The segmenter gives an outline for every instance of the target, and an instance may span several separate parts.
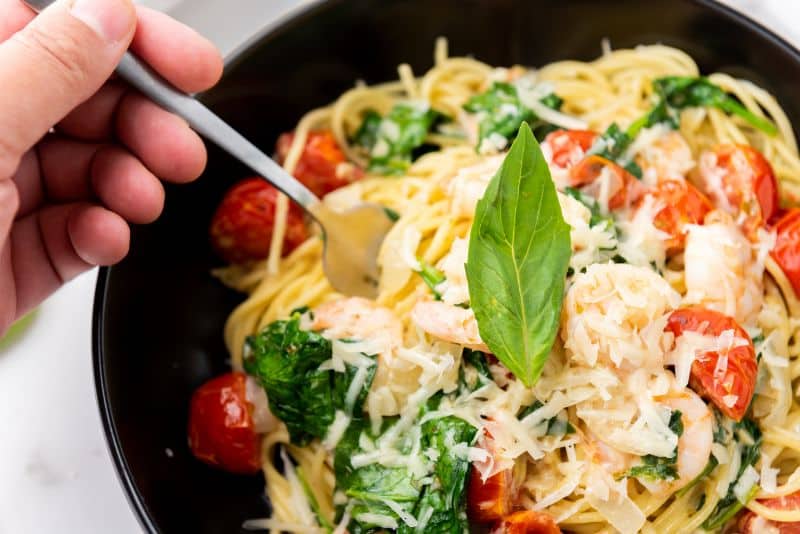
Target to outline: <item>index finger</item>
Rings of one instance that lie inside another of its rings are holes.
[[[137,30],[130,48],[138,56],[178,88],[189,93],[203,91],[213,86],[221,78],[223,67],[222,59],[216,47],[207,39],[187,26],[158,11],[141,6],[137,8],[138,20]]]
[[[34,13],[19,0],[0,0],[0,43],[5,41],[29,23],[34,17]]]

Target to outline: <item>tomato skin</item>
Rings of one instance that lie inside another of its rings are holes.
[[[225,260],[230,263],[241,263],[266,258],[269,252],[275,219],[275,209],[278,193],[277,189],[259,177],[243,179],[226,192],[212,219],[209,233],[214,250]],[[290,202],[284,245],[283,254],[287,254],[306,240],[309,234],[300,208]]]
[[[194,456],[205,463],[233,473],[242,474],[255,474],[261,470],[260,447],[261,440],[255,429],[252,414],[253,407],[246,399],[246,374],[239,372],[231,372],[210,380],[198,388],[191,398],[188,431],[189,445]]]
[[[490,523],[502,518],[511,512],[514,495],[512,470],[508,469],[500,472],[490,477],[484,482],[479,471],[472,465],[470,472],[467,493],[467,511],[470,521],[476,523]]]
[[[651,193],[664,207],[655,215],[653,223],[656,228],[670,234],[670,238],[666,241],[667,249],[675,250],[684,248],[686,235],[684,227],[688,224],[702,224],[706,214],[712,210],[713,206],[706,196],[688,182],[677,180],[665,180],[660,182]]]
[[[560,167],[566,168],[571,164],[583,157],[593,144],[597,137],[597,133],[586,130],[558,130],[546,135],[544,142],[550,147],[552,154],[551,161]]]
[[[517,494],[517,485],[511,468],[499,472],[490,477],[484,482],[479,471],[473,463],[470,470],[467,492],[467,514],[471,522],[483,524],[496,521],[511,513]],[[484,428],[483,447],[496,459],[495,442],[490,432]],[[489,361],[496,358],[492,354]]]
[[[763,519],[753,512],[748,510],[740,516],[737,525],[741,534],[759,534],[763,532],[776,532],[779,534],[800,534],[800,522],[781,522]],[[777,510],[796,510],[800,509],[800,491],[785,496],[761,500],[757,501],[762,505]]]
[[[749,405],[755,390],[757,371],[757,362],[753,345],[747,332],[732,318],[716,311],[697,306],[679,309],[672,312],[664,329],[673,333],[677,339],[685,331],[697,332],[705,335],[718,336],[726,330],[734,330],[735,337],[746,339],[748,344],[732,348],[728,352],[727,368],[721,377],[715,377],[715,370],[720,357],[719,353],[712,351],[697,355],[691,370],[691,386],[697,393],[713,402],[722,413],[736,421],[741,421]],[[732,406],[727,406],[723,399],[729,395],[735,395],[736,399]]]
[[[579,187],[590,184],[600,176],[604,169],[608,170],[613,182],[614,194],[609,197],[608,208],[614,210],[629,206],[638,201],[645,192],[644,186],[633,176],[614,162],[597,155],[592,155],[585,158],[570,169],[570,186]]]
[[[549,515],[545,513],[531,510],[522,510],[514,513],[506,517],[493,529],[492,534],[561,534],[561,530],[553,518]]]
[[[778,185],[771,165],[759,151],[745,144],[723,144],[714,148],[713,152],[716,157],[716,169],[722,172],[722,188],[728,203],[734,209],[747,215],[744,225],[748,235],[753,234],[759,227],[772,220],[779,210],[779,200]]]
[[[800,208],[791,208],[778,221],[774,227],[776,234],[776,242],[771,254],[791,283],[796,295],[800,296]]]
[[[309,132],[305,147],[294,171],[294,176],[305,185],[316,195],[321,197],[339,188],[347,185],[363,177],[363,171],[354,165],[347,162],[346,157],[338,145],[332,133],[327,130]],[[282,164],[287,156],[295,136],[294,132],[288,132],[281,135],[276,144],[276,153],[278,162]]]

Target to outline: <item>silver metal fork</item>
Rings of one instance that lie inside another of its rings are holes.
[[[276,187],[304,209],[322,228],[324,243],[323,263],[325,273],[333,288],[344,294],[375,298],[379,271],[377,260],[378,251],[393,222],[383,207],[375,204],[361,204],[343,212],[336,212],[328,208],[312,192],[238,132],[196,99],[178,90],[132,53],[126,52],[116,70],[119,76],[162,107],[186,120],[192,129],[214,143]],[[34,11],[41,12],[55,0],[22,0]]]

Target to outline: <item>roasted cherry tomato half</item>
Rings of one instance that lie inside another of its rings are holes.
[[[754,347],[748,334],[733,318],[713,310],[700,307],[688,307],[673,311],[668,320],[665,330],[673,333],[677,338],[687,331],[696,332],[702,335],[719,336],[725,331],[732,330],[736,340],[746,340],[744,344],[733,347],[727,351],[727,364],[718,369],[720,354],[714,351],[697,354],[691,370],[691,385],[694,390],[714,403],[721,412],[735,421],[740,421],[745,414],[754,393],[757,374],[757,362]]]
[[[746,216],[743,225],[748,235],[752,235],[757,229],[770,221],[779,209],[779,196],[777,182],[772,167],[759,151],[747,145],[739,144],[726,144],[715,147],[712,154],[701,155],[699,169],[705,191],[718,207],[737,214],[742,213]]]
[[[212,244],[217,253],[229,263],[239,263],[266,258],[269,253],[275,219],[275,209],[278,192],[276,188],[260,178],[249,178],[239,182],[228,191],[214,214],[210,228],[210,236]],[[309,234],[299,207],[290,202],[283,251],[286,255],[307,239]]]
[[[583,130],[557,130],[547,135],[543,143],[549,146],[552,154],[551,161],[560,167],[566,168],[578,162],[584,158],[586,152],[590,149],[597,137],[597,134],[591,131]]]
[[[644,186],[633,176],[624,169],[612,161],[596,155],[592,155],[585,158],[570,169],[570,186],[581,187],[594,183],[605,172],[609,179],[608,188],[608,209],[615,210],[632,205],[641,198],[645,191]]]
[[[358,167],[348,162],[344,154],[338,145],[332,133],[326,130],[309,132],[305,146],[293,174],[300,181],[318,196],[322,197],[330,192],[347,185],[361,178],[364,174]],[[294,132],[281,134],[276,145],[277,160],[282,164],[289,153],[294,138]]]
[[[560,534],[561,530],[553,518],[549,515],[545,513],[531,510],[525,510],[516,512],[502,519],[492,531],[492,534]]]
[[[500,472],[483,481],[480,472],[472,465],[470,472],[467,493],[467,506],[468,516],[471,521],[477,523],[490,523],[502,518],[511,512],[515,492],[514,487],[512,470],[508,469]]]
[[[503,518],[511,512],[517,496],[517,489],[514,479],[512,469],[506,469],[495,474],[484,481],[478,469],[473,465],[470,470],[467,492],[467,511],[469,519],[475,523],[491,523]],[[494,454],[494,440],[489,430],[484,430],[483,446],[490,454]]]
[[[215,378],[199,387],[194,393],[191,400],[188,429],[189,445],[194,456],[206,463],[233,473],[244,474],[254,474],[261,470],[260,451],[260,438],[256,432],[253,417],[253,407],[246,399],[246,374],[239,372],[231,372]]]
[[[791,208],[778,221],[774,227],[776,234],[776,242],[771,254],[786,276],[791,283],[796,295],[800,297],[800,208]]]
[[[685,243],[686,232],[684,227],[688,224],[702,224],[706,214],[714,208],[706,196],[688,182],[680,180],[663,180],[650,192],[659,204],[663,206],[654,217],[653,224],[657,228],[671,235],[666,244],[668,249],[682,249]]]
[[[737,525],[741,534],[757,534],[766,533],[789,534],[800,534],[800,522],[781,522],[769,520],[761,517],[749,510],[740,516]],[[800,509],[800,491],[786,496],[761,500],[757,501],[762,505],[775,510],[796,510]]]

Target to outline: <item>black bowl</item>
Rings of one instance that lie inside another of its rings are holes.
[[[743,16],[710,1],[556,0],[341,0],[315,4],[260,38],[230,60],[224,81],[202,98],[222,117],[268,151],[280,132],[290,129],[304,112],[335,99],[358,79],[377,82],[396,78],[396,64],[408,61],[418,73],[431,66],[434,38],[447,35],[452,54],[469,54],[494,65],[538,65],[565,58],[590,59],[599,55],[601,38],[608,37],[615,48],[658,42],[681,48],[693,56],[705,72],[720,70],[758,82],[778,97],[793,123],[800,124],[800,54],[785,42]],[[213,209],[226,188],[249,171],[211,147],[208,171],[196,184],[168,190],[165,215],[155,224],[133,230],[131,254],[122,264],[100,271],[94,314],[94,352],[97,393],[108,440],[120,476],[132,504],[146,531],[170,533],[213,533],[237,531],[245,519],[267,515],[262,477],[237,477],[214,470],[191,458],[185,434],[188,400],[196,386],[227,368],[221,330],[226,316],[242,298],[210,277],[209,270],[220,263],[208,245],[207,230]]]

